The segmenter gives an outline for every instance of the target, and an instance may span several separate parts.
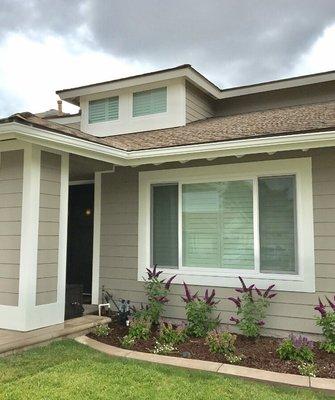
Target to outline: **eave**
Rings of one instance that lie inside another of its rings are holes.
[[[245,155],[266,153],[271,154],[283,151],[301,150],[306,151],[313,148],[328,147],[335,147],[335,130],[272,136],[259,138],[254,138],[189,145],[134,151],[126,151],[53,132],[46,130],[24,125],[14,122],[0,125],[0,140],[16,139],[32,143],[41,146],[79,155],[122,166],[130,166],[134,167],[147,164],[160,164],[168,162],[185,162],[200,159],[206,159],[211,160],[216,158],[232,156],[241,157]]]

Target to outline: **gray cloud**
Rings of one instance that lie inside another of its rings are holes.
[[[289,74],[300,55],[307,51],[322,33],[326,27],[335,22],[335,0],[329,0],[190,0],[124,0],[120,1],[98,0],[77,1],[73,0],[34,0],[26,1],[0,0],[0,35],[10,31],[22,31],[37,37],[46,32],[51,32],[61,35],[75,35],[80,26],[86,26],[91,34],[92,40],[89,45],[114,55],[133,60],[151,63],[161,68],[189,62],[220,85],[231,84],[245,84],[278,78]]]

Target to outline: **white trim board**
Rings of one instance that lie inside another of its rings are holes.
[[[275,283],[277,290],[304,292],[315,292],[314,236],[313,215],[311,158],[300,158],[236,164],[230,164],[205,167],[197,167],[143,172],[139,172],[139,211],[138,234],[138,255],[139,261],[138,280],[142,281],[145,274],[145,270],[151,263],[151,226],[150,222],[151,210],[151,185],[163,183],[187,183],[244,179],[254,179],[259,176],[296,175],[298,246],[298,261],[299,271],[298,275],[285,274],[261,273],[257,270],[237,270],[181,267],[174,269],[163,268],[164,276],[168,277],[177,274],[175,282],[180,284],[185,280],[191,284],[227,287],[235,287],[239,285],[238,276],[243,276],[249,284],[254,283],[260,288],[264,288],[270,284]],[[179,233],[179,249],[182,237]]]

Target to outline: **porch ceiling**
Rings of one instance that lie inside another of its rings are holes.
[[[69,169],[69,178],[70,182],[72,181],[93,180],[95,172],[113,170],[113,164],[104,162],[81,156],[73,154],[70,154]]]

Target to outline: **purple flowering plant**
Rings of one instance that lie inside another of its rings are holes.
[[[327,307],[326,303],[322,302],[319,297],[318,305],[313,308],[320,313],[319,314],[316,324],[321,327],[322,331],[325,341],[320,344],[321,348],[330,353],[335,353],[335,295],[333,300],[329,299],[326,295],[326,299],[329,307]]]
[[[159,325],[159,320],[164,310],[164,305],[169,301],[167,297],[169,293],[172,282],[177,275],[171,276],[168,280],[160,279],[160,275],[161,275],[163,271],[159,271],[156,264],[151,268],[147,268],[147,277],[145,280],[145,289],[148,300],[148,305],[147,314],[151,321],[153,325]]]
[[[234,303],[237,309],[237,316],[231,316],[230,321],[235,323],[244,334],[248,337],[255,338],[259,336],[261,328],[265,325],[264,320],[266,316],[266,312],[270,304],[271,299],[277,295],[271,291],[276,285],[271,285],[265,290],[258,289],[254,284],[247,286],[242,278],[238,277],[241,283],[241,287],[235,289],[236,292],[240,294],[236,297],[230,297],[227,299]]]
[[[313,350],[314,346],[314,342],[305,337],[306,336],[290,334],[288,338],[284,339],[278,348],[277,351],[278,356],[283,360],[288,360],[302,362],[312,363],[314,360],[314,355]]]
[[[192,294],[187,284],[184,282],[183,284],[185,293],[182,299],[186,304],[186,315],[188,323],[187,331],[190,336],[199,337],[205,337],[208,332],[216,328],[220,324],[219,316],[215,317],[213,314],[216,308],[216,304],[219,302],[215,300],[215,290],[213,289],[210,294],[208,289],[205,290],[204,296],[199,296],[198,293]]]

